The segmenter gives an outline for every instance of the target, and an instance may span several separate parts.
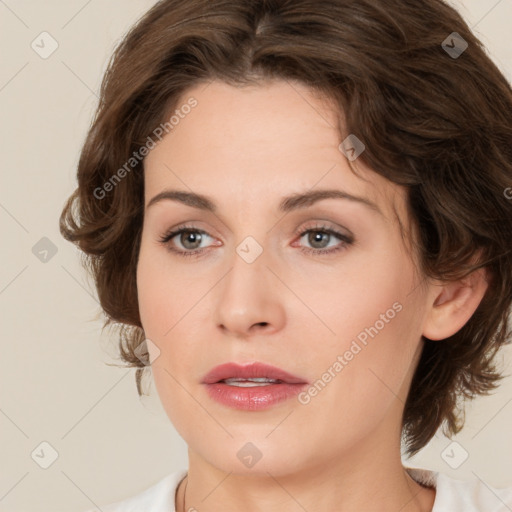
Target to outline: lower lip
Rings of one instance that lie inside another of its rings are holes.
[[[263,386],[243,387],[231,386],[222,382],[210,384],[205,384],[209,395],[212,399],[222,404],[232,408],[240,410],[253,411],[265,410],[277,404],[296,396],[308,384],[294,384],[282,383]]]

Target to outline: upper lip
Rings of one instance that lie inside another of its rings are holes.
[[[239,378],[244,379],[255,378],[266,378],[275,380],[279,380],[286,383],[295,384],[308,383],[303,379],[291,374],[281,369],[264,363],[256,362],[242,365],[234,362],[229,362],[215,367],[204,376],[202,383],[207,384],[216,383],[229,378]]]

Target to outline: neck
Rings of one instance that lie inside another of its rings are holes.
[[[202,512],[233,512],[241,510],[252,512],[264,510],[268,512],[294,512],[300,510],[311,512],[323,512],[327,510],[346,512],[357,510],[373,510],[381,512],[431,512],[435,497],[435,490],[423,487],[414,481],[403,468],[400,457],[394,458],[382,457],[387,450],[381,446],[379,450],[369,450],[364,454],[356,447],[342,457],[327,461],[317,466],[305,466],[300,470],[275,474],[270,471],[263,471],[247,474],[227,472],[210,465],[203,459],[189,449],[189,471],[179,488],[176,498],[178,512],[198,510]]]

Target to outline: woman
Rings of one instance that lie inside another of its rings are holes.
[[[116,50],[104,78],[98,112],[83,148],[78,169],[78,187],[61,214],[61,233],[87,253],[107,322],[121,323],[120,348],[123,360],[137,370],[138,391],[142,393],[142,373],[149,363],[162,405],[189,448],[189,467],[166,477],[147,491],[101,510],[188,511],[427,511],[510,510],[512,489],[491,489],[479,482],[460,482],[434,472],[402,466],[401,443],[411,455],[426,445],[441,425],[451,434],[462,428],[459,400],[492,391],[500,377],[493,365],[495,353],[506,341],[512,282],[512,203],[505,194],[512,181],[512,89],[458,13],[440,0],[260,0],[252,1],[162,0],[137,23]]]

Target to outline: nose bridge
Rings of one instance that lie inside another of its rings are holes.
[[[253,236],[249,235],[244,238],[239,244],[234,247],[234,253],[231,259],[231,270],[227,276],[226,293],[235,295],[237,300],[242,300],[248,304],[257,299],[258,294],[264,289],[268,289],[268,275],[270,272],[267,266],[269,262],[269,254],[268,249],[263,247],[263,242],[259,242]]]
[[[230,270],[223,281],[217,303],[217,324],[231,331],[246,332],[255,324],[279,324],[279,317],[282,312],[279,302],[279,298],[271,281],[276,278],[267,267],[270,263],[270,252],[258,241],[252,236],[246,236],[234,249],[230,262]]]

